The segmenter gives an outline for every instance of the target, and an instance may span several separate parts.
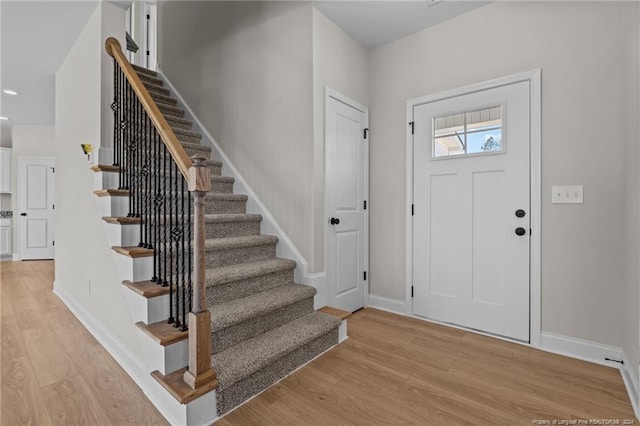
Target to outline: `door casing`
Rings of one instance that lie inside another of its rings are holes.
[[[535,347],[541,346],[541,234],[541,68],[483,82],[425,96],[409,99],[406,106],[407,127],[406,136],[406,198],[407,202],[406,215],[406,230],[405,299],[406,314],[424,320],[424,318],[415,316],[413,312],[413,302],[411,294],[413,283],[413,218],[412,214],[413,194],[413,136],[410,123],[413,122],[413,110],[415,106],[511,84],[526,81],[530,82],[530,183],[531,211],[530,222],[531,226],[530,277],[530,346]]]
[[[323,225],[325,230],[324,235],[324,269],[328,277],[327,262],[329,258],[329,248],[330,234],[331,230],[327,227],[325,222],[334,212],[330,211],[329,206],[327,192],[327,169],[326,160],[327,156],[326,131],[326,118],[328,114],[329,100],[333,99],[364,113],[365,121],[365,128],[369,128],[369,117],[368,108],[332,89],[325,86],[325,120],[324,153],[325,157],[324,176],[324,208]],[[369,271],[369,212],[370,208],[369,204],[363,212],[364,230],[364,240],[362,249],[364,254],[363,267],[365,271]],[[364,198],[369,203],[369,139],[367,138],[364,143],[363,152],[364,172],[363,170]],[[367,278],[364,282],[364,306],[369,306],[369,283],[370,277],[367,273]],[[328,301],[330,304],[332,296],[328,291]]]

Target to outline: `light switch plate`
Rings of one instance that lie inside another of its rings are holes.
[[[574,185],[572,186],[552,186],[552,203],[564,203],[579,204],[583,203],[583,185]]]

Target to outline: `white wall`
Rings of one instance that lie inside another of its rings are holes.
[[[109,80],[113,74],[111,62],[104,49],[104,41],[110,35],[116,34],[122,44],[124,36],[124,10],[102,1],[98,6],[56,75],[56,136],[55,145],[56,167],[56,254],[55,289],[91,315],[120,342],[133,353],[141,357],[142,353],[137,334],[124,294],[124,290],[117,272],[93,191],[93,175],[79,144],[92,143],[96,149],[102,145],[102,134],[106,124],[102,124],[102,118],[112,101],[112,96],[100,87],[103,79]]]
[[[310,238],[313,218],[313,98],[311,5],[307,3],[285,2],[158,2],[159,67],[168,77],[266,206],[308,262],[311,273],[323,268],[312,263],[313,238]]]
[[[313,13],[313,112],[314,120],[313,124],[314,136],[313,165],[314,169],[313,180],[313,231],[311,235],[313,239],[311,260],[315,266],[316,271],[324,271],[324,230],[326,223],[326,219],[324,215],[324,158],[325,150],[324,139],[325,117],[325,86],[333,89],[365,106],[368,106],[368,50],[364,48],[337,26],[323,14],[314,8]]]
[[[2,125],[0,122],[0,147],[12,148],[11,129]],[[0,210],[4,211],[12,209],[11,198],[11,194],[0,194]]]
[[[542,72],[542,326],[545,331],[617,346],[623,346],[625,279],[625,214],[637,210],[634,188],[629,187],[629,205],[625,210],[625,154],[637,144],[637,110],[636,96],[638,23],[636,3],[591,2],[496,2],[452,20],[373,50],[370,57],[370,109],[373,131],[371,139],[371,293],[405,302],[405,222],[405,157],[404,140],[407,128],[405,109],[407,99],[540,67]],[[551,205],[550,200],[551,185],[584,184],[585,203],[580,205]],[[637,242],[630,242],[629,248],[637,260]]]
[[[54,157],[55,127],[51,126],[12,126],[12,176],[11,184],[12,188],[11,201],[11,209],[14,213],[13,228],[13,253],[19,253],[20,229],[18,225],[19,211],[19,193],[18,189],[19,179],[18,160],[22,157]]]

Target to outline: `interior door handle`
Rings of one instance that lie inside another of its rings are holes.
[[[520,227],[519,227],[515,229],[515,234],[519,236],[521,236],[525,235],[526,231],[524,228]]]
[[[338,225],[340,222],[341,221],[337,218],[333,218],[333,216],[329,221],[330,224],[333,225]]]
[[[23,216],[27,216],[27,213],[22,213],[19,215]]]

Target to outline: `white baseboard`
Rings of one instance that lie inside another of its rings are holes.
[[[636,418],[640,420],[640,403],[639,399],[640,395],[640,390],[638,381],[639,379],[638,374],[630,367],[631,361],[626,354],[623,352],[622,356],[624,364],[620,366],[621,374],[635,414]]]
[[[301,284],[305,284],[316,288],[317,292],[316,296],[314,298],[314,309],[318,309],[327,305],[328,303],[328,294],[326,286],[326,273],[322,272],[321,273],[309,274],[308,273],[304,274]]]
[[[371,294],[368,297],[369,302],[368,306],[382,310],[402,315],[406,315],[406,304],[404,301]]]
[[[140,387],[144,389],[144,383],[146,379],[146,375],[143,361],[135,356],[125,347],[123,343],[113,336],[99,320],[78,303],[54,282],[53,287],[53,293],[58,296],[61,300],[83,325],[132,378]]]
[[[19,253],[14,253],[12,256],[12,261],[19,261],[21,260],[20,257]]]
[[[616,362],[606,361],[605,358],[609,358],[619,360],[623,360],[623,350],[620,348],[580,339],[546,332],[541,332],[541,345],[540,349],[562,355],[611,367],[617,368],[621,365]]]

